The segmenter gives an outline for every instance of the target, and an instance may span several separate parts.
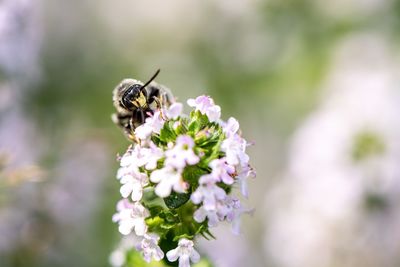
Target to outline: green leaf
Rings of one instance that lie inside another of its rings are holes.
[[[161,198],[156,195],[153,187],[146,187],[144,190],[142,201],[146,208],[150,209],[154,207],[160,208],[161,209],[165,209],[165,206]]]
[[[188,119],[184,118],[180,118],[180,120],[178,120],[179,124],[178,125],[175,129],[175,133],[178,135],[183,135],[187,133],[188,129]]]
[[[209,120],[207,116],[202,114],[198,111],[193,113],[191,113],[191,119],[188,128],[189,132],[192,132],[194,135],[209,124]]]
[[[189,234],[185,233],[185,234],[176,235],[173,240],[173,241],[177,241],[176,242],[183,238],[189,239],[193,239],[194,237],[194,235]]]
[[[159,216],[153,216],[155,217],[148,218],[145,220],[147,225],[150,229],[152,228],[156,228],[164,222],[164,219]]]
[[[148,209],[150,213],[151,217],[155,217],[160,215],[160,214],[163,210],[163,208],[159,206],[153,206],[155,207],[148,208]]]
[[[199,166],[193,165],[195,166],[187,166],[184,170],[182,174],[184,180],[188,181],[192,186],[192,187],[197,185],[198,183],[199,178],[203,175],[209,173],[209,168],[207,165],[206,169],[198,167]]]
[[[179,222],[179,217],[175,214],[174,214],[167,210],[166,210],[159,212],[158,216],[151,217],[146,219],[146,224],[148,225],[149,229],[150,232],[154,232],[158,233],[161,237],[166,235],[170,230],[171,229],[175,228],[176,226]]]
[[[163,128],[161,129],[160,134],[160,138],[159,136],[161,142],[167,143],[175,140],[177,135],[176,134],[173,128],[173,121],[169,121],[165,123]]]
[[[155,144],[158,146],[162,145],[162,142],[159,135],[154,135],[154,133],[151,137],[151,139],[154,143]]]
[[[190,193],[180,193],[172,192],[169,197],[164,198],[164,201],[167,207],[171,209],[175,209],[178,208],[186,203],[190,198]]]

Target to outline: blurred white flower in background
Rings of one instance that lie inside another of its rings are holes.
[[[113,251],[110,255],[108,260],[109,260],[110,265],[113,267],[122,267],[126,262],[126,253],[127,251],[132,249],[136,244],[138,240],[137,236],[132,235],[128,235],[130,236],[123,236],[116,248]]]
[[[338,51],[331,75],[326,86],[327,90],[321,105],[304,123],[295,134],[291,148],[287,173],[272,195],[267,198],[268,213],[271,219],[267,224],[267,232],[265,238],[265,249],[272,261],[279,266],[289,267],[364,266],[395,266],[399,265],[398,254],[400,247],[400,206],[400,163],[400,99],[399,72],[400,68],[395,59],[396,55],[380,38],[373,35],[362,35],[346,40]]]
[[[43,151],[43,138],[39,133],[35,124],[23,110],[21,100],[24,91],[33,88],[39,73],[38,62],[42,29],[39,19],[39,11],[40,5],[39,1],[21,0],[2,0],[0,4],[0,155],[5,155],[9,160],[6,165],[0,167],[0,192],[1,196],[0,203],[0,233],[2,237],[0,241],[0,255],[22,246],[31,246],[36,238],[34,231],[42,237],[36,243],[38,252],[45,247],[49,239],[49,235],[43,231],[48,225],[42,222],[37,214],[40,214],[40,210],[31,199],[38,197],[36,185],[27,182],[39,181],[43,176],[33,179],[28,167],[38,168],[36,164]],[[7,171],[18,173],[19,178],[12,181],[7,181]]]
[[[39,51],[41,46],[42,30],[39,12],[41,1],[23,0],[4,0],[0,2],[0,69],[9,75],[25,75],[30,78],[35,77],[38,73],[40,68],[38,68]]]
[[[61,261],[64,255],[60,255],[69,242],[85,230],[91,216],[96,212],[95,207],[107,168],[105,147],[100,139],[95,141],[86,139],[81,143],[77,144],[76,140],[71,142],[65,141],[57,143],[56,151],[62,151],[60,162],[55,163],[56,167],[51,177],[51,182],[38,186],[31,183],[21,183],[7,190],[7,195],[0,200],[0,233],[2,237],[0,243],[0,254],[24,248],[33,253],[42,253],[45,249],[49,258]],[[40,56],[44,31],[42,20],[44,19],[42,1],[26,0],[2,0],[0,6],[0,154],[4,153],[10,157],[13,169],[37,164],[46,157],[51,149],[48,140],[55,138],[54,133],[44,132],[25,109],[27,91],[35,88],[41,73]],[[53,241],[55,233],[63,233],[68,229],[68,238],[64,238],[56,245],[48,246]],[[82,231],[70,231],[75,227]],[[70,125],[69,129],[72,133],[74,128]],[[67,147],[65,152],[63,145]]]
[[[253,251],[249,239],[244,235],[232,235],[232,231],[231,226],[224,224],[220,224],[220,226],[216,228],[213,228],[213,232],[219,238],[210,240],[198,239],[200,251],[206,251],[208,256],[216,267],[250,266],[256,266],[261,263],[255,263],[251,261],[255,251]],[[253,263],[249,265],[249,262]]]
[[[38,140],[37,132],[33,123],[28,119],[28,114],[24,114],[19,102],[21,95],[21,91],[33,88],[24,85],[34,83],[34,74],[39,71],[38,62],[41,33],[42,28],[39,22],[39,16],[38,11],[40,6],[38,1],[22,0],[5,0],[0,2],[0,112],[0,151],[6,151],[13,158],[18,158],[18,164],[32,163],[38,155],[40,148],[33,151],[26,148],[31,146],[29,136],[36,136],[32,139]]]
[[[101,193],[105,180],[108,167],[107,146],[99,140],[73,138],[72,140],[65,140],[66,147],[60,153],[60,160],[54,169],[52,182],[46,185],[46,196],[48,212],[54,220],[59,226],[71,228],[76,227],[82,231],[92,223],[90,219],[96,211],[98,197]]]

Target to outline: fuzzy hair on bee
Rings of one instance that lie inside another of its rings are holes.
[[[138,80],[128,78],[123,80],[117,85],[113,91],[113,102],[116,112],[112,116],[113,122],[122,128],[127,138],[132,141],[136,142],[134,131],[137,127],[143,124],[148,117],[153,115],[156,110],[170,105],[176,101],[168,88],[155,82],[154,80],[160,72],[159,68],[156,72],[147,82],[143,83]]]

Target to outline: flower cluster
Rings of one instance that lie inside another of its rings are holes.
[[[265,205],[268,219],[265,234],[265,253],[273,266],[290,267],[351,266],[399,266],[398,250],[400,252],[400,210],[398,205],[400,193],[400,119],[400,91],[397,86],[399,65],[393,56],[391,49],[380,35],[364,34],[345,39],[335,54],[334,64],[331,68],[332,72],[328,77],[321,102],[316,110],[311,113],[295,132],[289,148],[289,160],[282,178],[266,196]]]
[[[238,197],[232,195],[232,188],[239,186],[244,197],[248,197],[247,186],[247,179],[256,175],[249,163],[249,157],[246,153],[246,148],[249,144],[241,137],[238,120],[230,118],[226,121],[221,120],[221,109],[208,95],[187,100],[188,105],[193,108],[189,116],[182,114],[183,107],[182,103],[175,103],[170,106],[158,110],[141,125],[135,129],[136,143],[130,146],[126,152],[120,159],[120,167],[117,176],[121,184],[120,192],[122,197],[117,206],[117,212],[113,217],[113,221],[118,223],[121,234],[127,235],[133,232],[143,240],[137,246],[137,250],[141,252],[145,261],[149,262],[153,260],[159,261],[163,259],[170,262],[179,260],[179,267],[190,266],[190,262],[197,262],[200,258],[199,253],[195,250],[193,241],[196,236],[201,235],[206,238],[213,237],[208,228],[217,226],[219,222],[226,221],[232,224],[234,234],[239,232],[239,221],[242,214],[250,212],[250,209],[243,208]]]

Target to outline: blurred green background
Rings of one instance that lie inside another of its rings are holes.
[[[0,7],[0,211],[0,267],[39,266],[109,266],[108,257],[120,239],[117,227],[110,221],[119,197],[119,185],[114,177],[118,166],[115,154],[124,152],[128,144],[121,132],[110,120],[112,111],[111,90],[124,78],[148,79],[159,67],[161,72],[156,81],[169,87],[180,101],[203,94],[210,94],[221,107],[224,120],[233,115],[239,120],[245,138],[257,144],[248,150],[259,177],[250,181],[250,197],[248,205],[256,208],[255,216],[244,218],[242,236],[234,241],[241,250],[234,262],[217,265],[224,266],[273,266],[263,249],[265,220],[269,217],[264,211],[264,199],[286,165],[290,137],[306,116],[315,109],[322,94],[324,81],[333,67],[333,60],[338,47],[343,41],[365,32],[372,33],[385,40],[397,51],[400,25],[400,0],[298,0],[202,1],[70,0],[0,0]],[[221,257],[232,257],[232,251],[218,247]]]

